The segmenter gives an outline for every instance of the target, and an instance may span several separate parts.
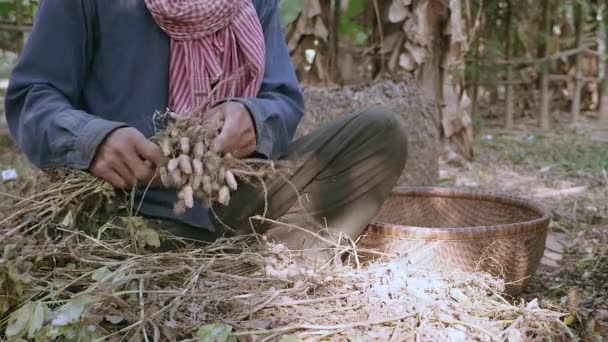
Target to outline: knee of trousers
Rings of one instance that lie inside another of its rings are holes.
[[[386,154],[387,161],[390,165],[394,165],[399,173],[403,170],[408,154],[408,141],[406,131],[401,119],[399,118],[399,114],[394,111],[384,107],[372,107],[363,110],[358,113],[357,120],[364,126],[366,130],[370,130],[372,134],[373,143],[379,145]]]

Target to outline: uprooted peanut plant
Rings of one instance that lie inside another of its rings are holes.
[[[256,159],[238,160],[229,153],[224,154],[216,151],[213,146],[214,140],[221,132],[225,119],[221,114],[202,125],[200,117],[196,116],[183,116],[169,111],[159,116],[167,123],[165,128],[157,133],[153,140],[158,142],[167,161],[166,165],[157,168],[163,185],[168,188],[178,188],[178,201],[174,206],[175,214],[181,214],[188,208],[193,208],[195,204],[194,199],[198,197],[203,203],[218,202],[226,207],[230,203],[231,193],[238,189],[237,177],[242,182],[257,183],[262,190],[267,177],[278,172],[275,162]],[[279,164],[284,168],[286,163]]]

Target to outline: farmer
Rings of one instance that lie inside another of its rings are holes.
[[[198,240],[212,240],[225,233],[228,226],[238,233],[264,232],[294,248],[307,248],[319,245],[319,238],[292,226],[305,227],[331,239],[342,233],[354,239],[359,236],[387,197],[402,172],[406,158],[406,139],[402,128],[392,112],[378,108],[353,113],[292,143],[292,138],[304,111],[303,100],[279,21],[278,1],[252,0],[42,0],[33,29],[11,77],[6,97],[6,114],[12,135],[32,162],[41,168],[68,168],[83,169],[125,191],[136,189],[137,197],[142,199],[141,214],[150,219],[149,224],[181,237]],[[171,212],[177,193],[154,184],[144,193],[143,189],[155,176],[155,166],[164,162],[160,148],[148,139],[155,134],[153,114],[169,107],[180,113],[189,113],[222,79],[231,78],[231,82],[222,84],[208,117],[223,113],[227,119],[214,145],[220,151],[237,157],[286,158],[295,161],[288,180],[278,177],[267,184],[267,197],[259,186],[241,185],[228,207],[215,207],[216,217],[201,202],[181,216]],[[290,226],[249,218],[265,213],[269,219],[283,218]]]

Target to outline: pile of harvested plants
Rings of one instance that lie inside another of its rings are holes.
[[[286,247],[251,236],[221,239],[207,246],[162,253],[153,253],[160,237],[140,218],[130,214],[119,217],[105,206],[109,202],[130,207],[131,203],[122,203],[104,183],[81,173],[72,173],[50,183],[49,189],[22,201],[4,215],[0,223],[0,306],[1,336],[10,340],[25,339],[47,341],[59,339],[72,340],[197,340],[201,341],[280,340],[289,335],[288,341],[348,338],[363,340],[399,341],[412,340],[540,340],[550,336],[568,336],[569,330],[560,320],[563,313],[540,307],[536,301],[512,303],[501,297],[502,282],[487,275],[431,271],[415,266],[405,259],[371,264],[366,266],[330,263],[311,265],[296,263]]]

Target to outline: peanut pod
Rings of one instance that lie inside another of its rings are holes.
[[[191,186],[189,185],[187,185],[182,189],[184,198],[185,206],[188,208],[193,208],[194,206],[193,190]]]
[[[176,215],[181,215],[185,213],[186,209],[186,204],[184,200],[178,200],[174,205],[174,206],[173,210]]]
[[[183,137],[180,139],[180,143],[181,151],[185,154],[189,154],[190,150],[190,146],[189,139],[188,137]]]
[[[219,169],[218,178],[218,183],[223,184],[225,181],[225,177],[226,169],[224,167],[220,167]]]
[[[213,188],[211,182],[211,177],[207,175],[204,175],[202,178],[202,189],[206,196],[210,196],[213,190]]]
[[[163,166],[164,167],[159,167],[158,170],[160,177],[162,183],[164,187],[170,187],[172,184],[171,180],[168,173],[167,168]]]
[[[234,175],[230,170],[227,170],[225,174],[226,183],[230,190],[235,191],[238,189],[238,184]]]
[[[205,147],[202,142],[197,142],[194,147],[194,149],[193,154],[195,159],[199,159],[199,160],[203,158],[205,150]]]
[[[171,146],[170,142],[168,138],[166,138],[161,141],[160,145],[162,152],[165,157],[169,157],[171,154]]]
[[[192,172],[192,168],[190,158],[185,154],[181,154],[178,158],[179,167],[183,173],[187,174],[191,174]]]
[[[177,159],[170,159],[167,165],[167,170],[170,172],[172,172],[176,170],[179,165],[179,163]]]
[[[226,186],[222,186],[219,190],[218,198],[218,202],[223,205],[227,207],[230,201],[230,191],[228,187]]]
[[[203,166],[202,162],[198,159],[192,159],[192,166],[193,170],[196,175],[201,176],[203,175]]]
[[[214,152],[210,157],[206,159],[206,163],[204,165],[207,171],[211,174],[215,174],[218,170],[219,166],[218,162],[218,158],[216,154]]]
[[[193,190],[197,190],[200,188],[202,181],[202,175],[194,174],[195,175],[191,176],[191,185]]]
[[[172,171],[171,170],[170,175],[174,186],[178,188],[181,187],[183,180],[181,172],[179,169],[176,169]]]

